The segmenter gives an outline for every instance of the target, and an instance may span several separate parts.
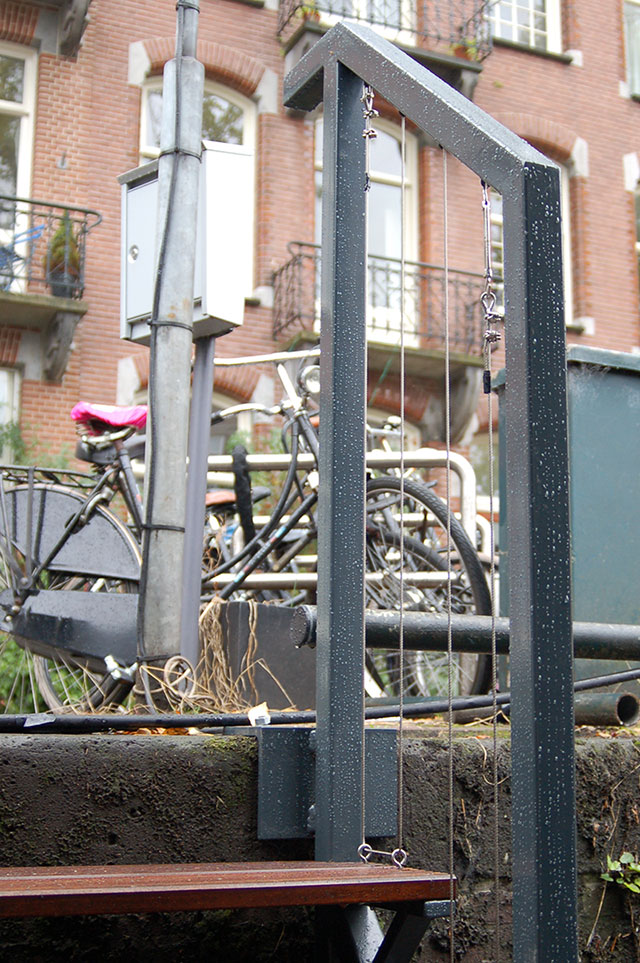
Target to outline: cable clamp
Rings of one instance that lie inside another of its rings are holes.
[[[163,327],[173,327],[188,330],[191,334],[193,330],[191,325],[182,322],[167,320],[150,319],[148,323],[150,327],[154,327],[158,328]]]
[[[165,524],[143,523],[141,527],[147,531],[172,531],[184,533],[186,527],[177,525]]]
[[[189,156],[194,157],[200,161],[202,157],[202,150],[199,152],[194,151],[178,146],[164,149],[159,152],[159,157],[173,155]]]

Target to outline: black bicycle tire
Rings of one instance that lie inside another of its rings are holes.
[[[128,684],[115,682],[105,668],[105,673],[96,684],[87,689],[86,698],[83,702],[88,711],[96,711],[108,705],[117,705],[125,699],[130,687]],[[51,698],[53,691],[52,687],[47,698],[39,683],[48,673],[48,663],[63,665],[64,663],[53,650],[50,657],[35,653],[18,637],[12,636],[15,642],[33,658],[34,672],[40,695],[49,709],[61,709],[68,708],[58,699]],[[139,544],[127,526],[109,509],[102,505],[96,505],[93,510],[103,518],[141,564],[141,556]],[[33,487],[37,489],[55,490],[58,494],[68,495],[73,501],[77,511],[77,503],[82,500],[81,494],[64,486],[39,483]],[[104,576],[69,571],[71,572],[56,572],[54,581],[62,582],[74,578],[85,581],[89,579],[96,581]],[[138,583],[130,579],[110,579],[110,581],[119,581],[125,591],[133,593],[138,592]],[[70,656],[67,661],[71,665],[76,664],[80,667],[79,661]],[[73,706],[77,711],[83,704]],[[28,487],[17,485],[16,490]],[[95,672],[96,677],[100,676],[100,672]],[[64,586],[60,584],[60,589],[64,591]],[[59,587],[54,584],[53,589]]]
[[[422,482],[409,478],[402,479],[396,476],[384,476],[367,479],[367,495],[389,489],[399,494],[402,488],[407,496],[423,503],[436,518],[445,531],[449,525],[451,540],[464,568],[472,595],[476,614],[483,615],[491,615],[491,597],[481,562],[475,549],[462,526],[453,514],[449,515],[445,502],[436,495],[431,488]],[[489,656],[481,655],[476,658],[476,669],[469,694],[487,693],[491,680],[491,660]],[[411,536],[405,536],[405,540],[412,549],[417,540]]]

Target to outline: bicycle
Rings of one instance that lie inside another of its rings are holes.
[[[103,652],[77,637],[69,649],[56,629],[64,621],[68,602],[60,604],[52,593],[71,592],[86,595],[118,594],[132,596],[126,615],[131,618],[142,564],[139,544],[142,522],[141,503],[130,460],[141,452],[141,443],[131,436],[146,421],[146,410],[76,405],[71,416],[83,418],[87,430],[77,444],[75,456],[93,465],[94,473],[20,466],[0,466],[0,607],[4,613],[0,651],[3,665],[13,664],[13,678],[5,682],[0,711],[15,712],[45,708],[95,710],[122,701],[132,686],[133,674],[126,666],[135,662],[135,632],[125,661],[107,649]],[[123,499],[130,521],[129,526],[109,507],[118,493]],[[94,634],[97,628],[89,621],[86,633]]]
[[[0,465],[0,610],[5,614],[0,625],[0,712],[15,713],[44,709],[90,711],[121,705],[132,689],[136,668],[135,613],[141,564],[142,503],[131,460],[144,457],[145,441],[134,434],[146,425],[146,406],[123,407],[80,404],[71,413],[82,429],[75,456],[93,466],[93,473],[59,469]],[[236,512],[235,492],[222,490],[208,495],[228,521]],[[56,600],[60,591],[91,595],[92,605]],[[100,617],[115,618],[119,637],[100,636]],[[95,595],[129,596],[125,605],[99,605]],[[127,515],[127,524],[111,506],[118,496]],[[85,636],[74,634],[74,619],[85,620]],[[254,499],[266,496],[267,489],[254,492]]]
[[[315,603],[318,477],[317,413],[312,400],[317,390],[317,368],[310,366],[299,372],[296,389],[283,365],[276,367],[283,389],[283,402],[270,408],[252,403],[232,406],[215,413],[211,420],[219,422],[246,410],[283,418],[282,441],[289,458],[286,476],[276,506],[261,528],[240,546],[230,537],[226,522],[212,514],[208,520],[212,530],[208,553],[211,569],[203,587],[223,599],[274,601],[291,606]],[[403,554],[404,609],[415,611],[444,611],[447,601],[448,557],[452,565],[451,593],[453,613],[490,614],[490,597],[481,562],[460,524],[429,486],[414,478],[387,474],[376,477],[369,471],[366,494],[366,565],[365,592],[367,608],[388,609],[399,606],[401,586],[400,569]],[[405,656],[404,689],[409,696],[441,695],[448,690],[447,656],[440,654],[411,652]],[[367,652],[367,690],[370,695],[398,696],[400,667],[397,651],[375,649]],[[487,690],[491,666],[486,656],[459,655],[455,659],[454,689],[461,694]],[[382,431],[397,435],[397,426],[392,425]]]
[[[38,691],[48,708],[98,709],[120,704],[131,690],[135,668],[134,610],[140,567],[141,502],[131,464],[131,454],[141,454],[143,444],[131,436],[140,424],[122,409],[87,405],[80,413],[87,427],[75,454],[93,464],[95,474],[12,467],[0,469],[0,550],[5,588],[0,597],[5,614],[4,626],[21,645],[27,665],[26,676],[37,709]],[[207,524],[215,529],[204,548],[210,570],[203,575],[203,600],[219,592],[221,599],[254,597],[291,605],[314,600],[318,441],[311,404],[310,371],[301,372],[298,395],[283,367],[279,367],[284,401],[270,409],[257,405],[234,406],[211,416],[214,423],[243,409],[284,416],[283,438],[290,455],[286,479],[274,510],[264,526],[238,549],[229,530],[237,528],[236,509],[244,509],[239,494],[228,492],[214,498]],[[400,478],[384,476],[367,480],[367,605],[379,609],[398,605],[400,548],[404,544],[406,604],[412,609],[441,610],[448,555],[452,554],[455,576],[451,586],[455,611],[489,611],[486,583],[472,546],[454,517],[450,522],[453,553],[443,543],[447,529],[447,508],[428,487],[410,478],[404,481],[404,502],[400,504]],[[369,692],[397,694],[397,653],[376,650],[368,656]],[[413,654],[407,684],[410,694],[435,694],[442,686],[442,669],[426,654]],[[484,661],[470,656],[469,666],[458,660],[456,687],[462,692],[478,691],[487,685]],[[109,639],[100,637],[100,620],[107,610],[101,596],[113,596],[108,611],[120,633]],[[95,638],[80,637],[69,628],[83,611]],[[5,700],[5,710],[20,711],[25,692],[14,687]],[[129,515],[129,526],[109,507],[119,493]],[[72,599],[52,597],[61,590],[76,593],[73,615],[67,615]],[[55,635],[59,619],[66,623],[66,636]],[[271,577],[289,582],[289,587],[272,587]],[[251,576],[259,570],[256,589],[251,587]]]

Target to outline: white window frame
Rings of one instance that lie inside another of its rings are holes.
[[[21,374],[19,370],[10,367],[0,366],[0,378],[7,377],[7,392],[8,398],[5,411],[5,403],[0,404],[0,425],[2,429],[12,422],[18,425],[20,416],[21,380]],[[4,444],[0,449],[0,457],[3,463],[11,463],[15,457],[15,453],[9,444]]]
[[[570,193],[570,176],[566,164],[558,164],[560,172],[561,231],[562,235],[563,273],[563,282],[565,317],[565,326],[570,327],[573,322],[573,280]],[[504,289],[502,279],[498,274],[498,279],[494,286],[497,296],[497,311],[504,313]],[[503,235],[500,241],[491,243],[495,277],[496,247],[500,247],[504,253],[504,240]],[[491,225],[499,225],[502,229],[502,214],[496,213],[492,204],[491,213]],[[505,268],[503,259],[501,268]]]
[[[405,191],[404,214],[404,262],[417,262],[419,241],[418,234],[418,204],[419,200],[418,169],[418,138],[407,131],[405,139]],[[393,308],[372,308],[368,300],[367,307],[367,338],[374,343],[398,344],[400,327],[399,311]],[[419,282],[415,292],[418,308],[415,316],[411,317],[411,293],[412,281],[409,277],[405,286],[405,345],[417,347],[419,343]],[[371,168],[370,173],[371,182],[401,187],[402,180],[400,175],[393,175]],[[382,118],[376,118],[373,125],[376,129],[389,135],[400,143],[402,134],[399,126]],[[322,162],[317,158],[321,155],[316,148],[314,152],[314,173],[322,172]],[[316,142],[320,135],[322,120],[321,116],[316,122],[315,132]],[[383,322],[374,324],[371,310],[375,310],[375,320]],[[367,271],[368,283],[371,262],[368,260]],[[315,316],[319,317],[319,305]]]
[[[536,31],[533,22],[535,11],[533,7],[533,0],[528,0],[530,8],[530,43],[525,43],[519,40],[515,34],[517,30],[517,18],[518,8],[523,6],[526,0],[497,0],[491,4],[488,12],[493,38],[505,39],[531,50],[537,50],[558,53],[562,53],[561,0],[545,0],[546,28],[542,35],[547,39],[544,47],[536,45],[533,41]],[[509,22],[500,20],[500,9],[501,5],[511,6],[512,20]],[[513,28],[514,34],[509,36],[509,27]]]
[[[328,26],[332,26],[341,21],[365,23],[378,33],[397,43],[401,43],[410,46],[416,46],[415,19],[415,6],[408,0],[400,0],[400,23],[396,25],[387,25],[369,20],[369,8],[372,0],[351,0],[352,14],[348,16],[341,13],[330,12],[323,7],[322,0],[317,0],[317,7],[322,23]],[[334,0],[330,5],[335,9],[340,5],[339,0]]]
[[[630,96],[640,96],[640,0],[624,0],[623,7],[623,15],[625,42],[626,75]],[[632,55],[632,39],[630,35],[630,19],[627,15],[627,9],[635,9],[636,13],[633,19],[633,25],[635,45],[635,56]]]
[[[37,85],[38,57],[35,51],[15,43],[0,42],[0,55],[19,59],[24,62],[24,83],[22,103],[0,100],[0,113],[21,118],[19,142],[16,196],[25,198],[29,198],[31,190],[35,117]]]
[[[635,185],[634,196],[635,222],[635,250],[638,269],[638,276],[640,281],[640,180]]]
[[[204,93],[221,97],[242,109],[244,115],[243,120],[243,146],[255,153],[256,135],[256,106],[254,102],[231,88],[210,80],[205,80]],[[161,92],[163,84],[162,76],[149,78],[142,86],[142,92],[140,122],[140,162],[144,163],[159,156],[160,151],[159,147],[147,144],[145,140],[148,123],[148,96],[150,92]]]

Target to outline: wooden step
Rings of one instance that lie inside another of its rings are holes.
[[[0,868],[0,917],[112,914],[308,905],[369,904],[450,900],[450,875],[369,863],[258,862],[254,863],[172,864]]]

